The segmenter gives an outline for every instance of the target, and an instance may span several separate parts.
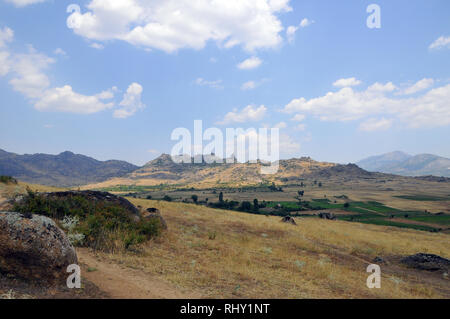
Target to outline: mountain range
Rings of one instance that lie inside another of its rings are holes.
[[[407,176],[425,176],[430,175],[437,176],[450,177],[450,159],[430,154],[421,154],[413,156],[403,152],[397,151],[381,155],[373,156],[362,160],[357,163],[358,166],[368,171],[375,172],[379,172]]]
[[[164,184],[213,186],[214,185],[246,185],[271,182],[296,182],[307,179],[367,179],[382,177],[375,172],[407,176],[418,176],[429,175],[450,177],[450,160],[445,158],[427,154],[412,156],[402,152],[394,152],[378,156],[371,157],[354,164],[343,165],[331,163],[315,161],[308,157],[280,160],[278,172],[272,175],[261,175],[260,170],[263,163],[208,164],[204,161],[199,164],[190,163],[184,164],[175,164],[170,155],[164,154],[141,167],[122,161],[113,160],[107,161],[101,161],[85,156],[66,151],[58,155],[38,154],[28,155],[20,155],[0,150],[0,175],[8,175],[25,182],[52,186],[69,187],[88,185],[92,187],[106,187],[118,185],[155,185]]]
[[[12,176],[21,181],[38,184],[63,187],[84,185],[87,184],[101,182],[114,177],[123,176],[136,170],[138,167],[127,162],[114,160],[106,161],[99,161],[87,156],[75,154],[71,152],[64,152],[58,155],[39,154],[27,155],[29,154],[21,155],[4,151],[0,149],[0,175],[7,175]]]

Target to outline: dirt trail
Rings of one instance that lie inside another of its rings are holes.
[[[200,294],[190,291],[185,291],[173,285],[151,275],[147,274],[142,271],[123,267],[117,264],[103,260],[95,255],[87,249],[77,249],[78,258],[82,269],[82,277],[96,285],[101,291],[106,293],[110,298],[117,299],[196,299],[201,298]],[[95,271],[88,272],[88,268],[95,269]]]

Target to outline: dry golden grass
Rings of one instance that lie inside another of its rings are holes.
[[[269,217],[212,209],[195,205],[133,199],[133,204],[145,207],[155,207],[160,209],[169,226],[169,231],[159,238],[143,246],[140,254],[102,254],[111,261],[128,266],[168,281],[181,288],[190,290],[208,298],[441,298],[449,298],[449,279],[433,277],[407,269],[381,265],[382,275],[382,289],[368,289],[366,285],[366,268],[375,256],[402,256],[423,252],[435,253],[450,258],[450,248],[448,235],[353,223],[325,221],[311,218],[297,219],[298,226],[283,224],[278,217]]]

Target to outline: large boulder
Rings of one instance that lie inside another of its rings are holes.
[[[67,267],[72,264],[77,264],[77,256],[75,250],[69,241],[65,233],[50,219],[46,217],[38,215],[9,212],[0,212],[0,273],[9,274],[22,279],[45,284],[63,284],[68,276]]]
[[[141,220],[140,211],[133,204],[123,197],[117,196],[107,192],[91,191],[67,191],[63,192],[43,193],[41,195],[50,200],[61,199],[69,199],[75,197],[81,197],[90,202],[105,203],[103,204],[111,205],[123,208],[128,214],[133,221],[137,222]]]

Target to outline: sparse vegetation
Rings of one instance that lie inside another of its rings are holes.
[[[0,183],[7,184],[16,184],[18,183],[16,179],[10,176],[6,176],[2,175],[1,177],[0,175]]]
[[[112,252],[122,249],[128,249],[134,245],[140,244],[160,234],[161,225],[158,219],[154,219],[134,221],[129,211],[122,207],[111,203],[98,201],[92,201],[81,195],[61,198],[49,197],[42,194],[36,193],[28,189],[28,194],[19,202],[15,204],[13,210],[18,212],[40,214],[58,220],[62,227],[66,229],[72,237],[73,243],[77,245],[89,247],[99,250]]]

